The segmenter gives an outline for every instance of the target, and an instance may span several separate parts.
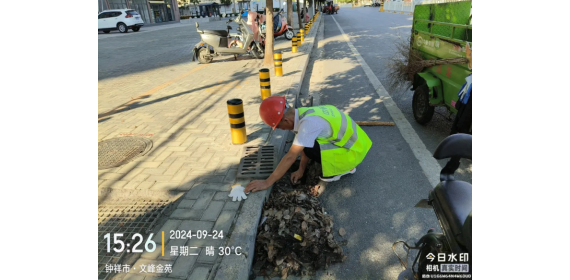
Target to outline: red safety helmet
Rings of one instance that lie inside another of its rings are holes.
[[[281,120],[285,112],[286,104],[286,98],[282,96],[270,96],[263,100],[260,106],[259,113],[261,118],[267,125],[271,126],[274,130]]]

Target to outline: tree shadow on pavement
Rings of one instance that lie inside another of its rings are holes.
[[[332,265],[327,272],[319,272],[316,278],[329,279],[414,279],[409,269],[404,271],[396,256],[392,251],[392,243],[403,240],[412,245],[432,227],[441,233],[441,229],[432,209],[413,208],[419,200],[427,198],[429,191],[433,188],[423,174],[422,169],[408,144],[401,135],[397,126],[361,126],[374,143],[364,161],[359,165],[355,174],[343,177],[340,181],[327,184],[326,190],[320,198],[328,213],[334,216],[335,227],[334,232],[335,236],[339,236],[338,231],[341,227],[345,229],[348,242],[345,252],[349,257],[345,263]],[[393,121],[382,100],[371,85],[365,73],[351,53],[347,43],[343,42],[328,42],[326,51],[338,52],[345,61],[341,66],[339,57],[325,58],[321,61],[335,61],[335,65],[340,68],[332,69],[323,81],[317,84],[320,88],[321,104],[333,104],[356,120]],[[445,129],[435,133],[428,128],[422,126],[417,128],[419,136],[431,135],[440,141],[449,135],[449,130]],[[466,175],[457,175],[470,177],[471,167],[470,161],[459,167]],[[417,251],[412,251],[407,262],[410,267]],[[401,257],[406,257],[400,247],[397,251]]]
[[[166,96],[162,97],[146,102],[134,101],[132,100],[121,105],[113,109],[108,112],[97,115],[99,119],[131,110],[162,102],[178,97],[192,93],[194,93],[214,87],[214,86],[227,85],[230,83],[235,83],[250,77],[254,74],[250,73],[238,73],[240,72],[234,74],[227,80],[220,82],[211,83],[194,89],[180,92]],[[143,96],[133,100],[147,99],[152,97],[152,94],[147,96]]]
[[[198,116],[213,109],[217,105],[221,102],[233,98],[232,93],[233,88],[229,88],[222,91],[218,98],[212,100],[208,99],[209,105],[203,107],[202,109],[197,109],[205,104],[203,103],[195,103],[172,121],[173,124],[177,124],[184,118],[190,114],[194,114]],[[227,81],[215,84],[218,85],[232,82],[237,84],[245,79],[250,77],[253,74],[236,73]],[[196,90],[192,90],[179,93],[166,97],[144,103],[138,104],[137,108],[139,108],[185,94],[196,92]],[[252,132],[250,137],[248,134],[248,142],[251,142],[259,138],[264,134],[260,130],[263,129],[263,125],[255,125],[252,127],[259,129]],[[151,156],[157,156],[156,151],[172,142],[175,139],[168,138],[163,142],[155,145],[151,151],[146,155]],[[180,135],[187,126],[194,122],[194,119],[190,119],[180,124],[178,129],[171,134],[173,135]],[[116,178],[116,182],[122,180],[129,172],[138,167],[141,162],[141,160],[133,165],[126,173]],[[261,103],[261,100],[253,99],[243,101],[250,104]],[[109,172],[115,171],[119,168],[113,168],[99,174],[99,178]],[[213,84],[198,88],[201,89],[207,88],[213,85]],[[250,70],[243,70],[244,73]]]

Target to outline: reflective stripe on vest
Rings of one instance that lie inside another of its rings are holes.
[[[328,138],[324,138],[316,137],[321,151],[321,162],[323,175],[326,177],[346,173],[361,163],[372,145],[371,141],[364,131],[347,115],[341,112],[333,106],[328,105],[303,108],[298,108],[300,120],[308,116],[319,116],[328,122],[332,129],[332,135]]]
[[[326,107],[329,109],[333,109],[340,114],[341,118],[341,122],[340,127],[337,133],[337,137],[334,137],[334,128],[333,131],[333,137],[326,139],[332,144],[328,145],[321,145],[321,150],[328,150],[337,148],[342,147],[348,149],[350,149],[358,139],[358,135],[353,128],[356,128],[356,123],[351,118],[351,123],[352,127],[351,128],[352,132],[349,139],[342,145],[336,143],[341,143],[346,133],[347,129],[347,120],[346,115],[334,107],[329,105],[329,106],[333,108]],[[309,109],[303,113],[299,115],[299,121],[307,115],[315,113],[315,109]]]

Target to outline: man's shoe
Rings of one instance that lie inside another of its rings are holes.
[[[321,181],[327,182],[331,182],[340,180],[341,177],[348,174],[354,174],[356,172],[356,168],[353,168],[353,169],[343,174],[338,175],[329,177],[319,177]]]

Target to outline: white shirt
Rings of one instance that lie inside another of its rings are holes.
[[[332,128],[328,122],[324,119],[318,116],[307,116],[299,121],[299,113],[297,109],[295,109],[294,132],[296,136],[293,142],[293,145],[304,146],[302,147],[312,148],[317,137],[324,138],[330,138],[332,135]]]

